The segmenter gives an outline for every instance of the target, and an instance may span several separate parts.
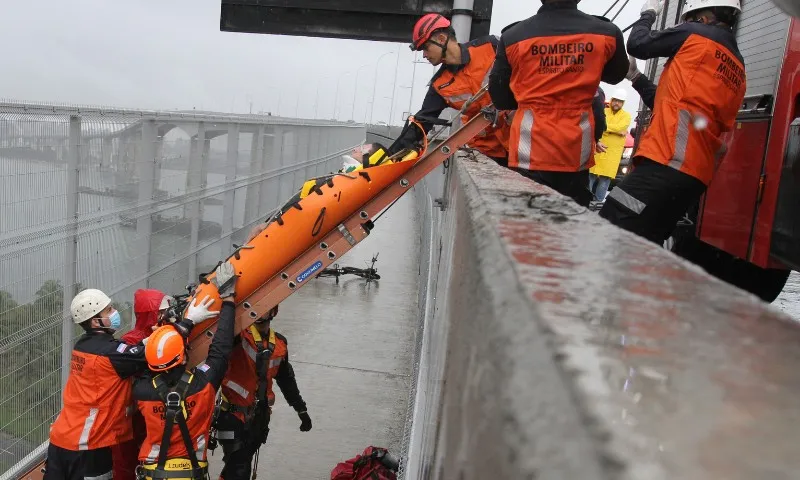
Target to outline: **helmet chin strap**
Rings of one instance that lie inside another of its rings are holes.
[[[101,323],[100,326],[96,327],[92,327],[88,330],[94,332],[100,332],[107,333],[112,335],[116,333],[116,329],[111,328],[110,326],[106,326]]]
[[[107,327],[104,326],[100,327],[94,327],[90,328],[90,331],[94,332],[98,332],[107,333],[112,335],[117,332],[116,331],[116,330],[110,327]]]
[[[447,51],[447,44],[448,44],[451,37],[449,33],[448,34],[447,32],[446,37],[444,44],[442,44],[431,39],[430,38],[427,42],[432,44],[441,48],[442,63],[445,63]]]
[[[442,53],[442,62],[446,64],[447,46],[448,44],[450,39],[450,35],[451,34],[447,33],[445,41],[443,45],[436,44],[441,47]]]

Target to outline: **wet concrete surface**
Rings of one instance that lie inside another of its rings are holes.
[[[365,267],[375,253],[380,253],[376,268],[382,279],[368,285],[364,279],[349,276],[340,278],[338,286],[333,278],[316,279],[281,304],[279,316],[273,321],[273,328],[287,337],[290,357],[300,389],[313,422],[313,430],[305,433],[299,431],[300,422],[294,410],[288,406],[276,387],[276,400],[268,443],[261,449],[258,476],[270,480],[327,479],[337,463],[361,453],[369,445],[383,446],[396,453],[400,451],[406,418],[414,359],[414,346],[418,315],[417,295],[419,259],[419,243],[413,198],[407,195],[378,221],[372,235],[339,260],[340,265]],[[213,456],[209,456],[211,478],[217,478],[222,467],[222,452],[220,447]]]
[[[473,245],[456,246],[456,265],[471,254],[479,265],[455,271],[472,274],[459,285],[451,283],[452,304],[459,322],[451,333],[443,421],[438,451],[445,478],[488,478],[494,470],[497,478],[616,478],[632,480],[798,478],[800,463],[796,445],[800,439],[800,327],[787,316],[645,240],[620,230],[563,197],[510,171],[499,171],[490,161],[455,163],[465,202],[457,235],[468,236]],[[472,319],[469,308],[481,311]],[[469,300],[481,291],[481,300]],[[481,342],[469,342],[470,334]]]
[[[792,272],[781,294],[773,303],[773,305],[781,310],[791,317],[796,321],[800,322],[800,273],[796,272]]]

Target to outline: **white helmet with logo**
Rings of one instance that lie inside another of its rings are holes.
[[[773,0],[776,5],[788,14],[796,17],[800,17],[800,1],[796,0]]]
[[[682,14],[682,19],[685,19],[688,14],[695,11],[719,7],[728,7],[734,9],[737,13],[741,13],[741,0],[686,0]]]
[[[617,88],[613,93],[610,98],[619,100],[623,102],[626,102],[628,97],[627,90],[626,90],[622,88]]]
[[[86,289],[77,294],[71,302],[71,313],[73,321],[78,324],[90,319],[107,307],[111,303],[111,299],[104,293],[97,289]]]

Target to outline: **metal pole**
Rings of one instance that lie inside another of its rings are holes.
[[[392,89],[391,102],[389,116],[389,121],[386,123],[390,126],[392,125],[393,117],[393,112],[395,101],[395,96],[397,79],[397,75],[399,66],[400,52],[399,47],[397,53],[396,65],[394,74],[393,91]]]
[[[336,91],[334,99],[334,109],[333,118],[337,120],[337,116],[336,116],[338,108],[338,96],[340,88],[340,84],[341,80],[345,76],[351,72],[344,72],[343,74],[338,77]]]
[[[460,11],[464,11],[473,12],[474,0],[455,0],[453,6],[454,14],[451,22],[457,38],[459,42],[465,42],[469,41],[470,37],[472,20],[472,16],[464,13],[460,13]]]
[[[369,67],[371,65],[366,64],[361,66],[357,69],[354,84],[354,88],[353,99],[352,103],[350,119],[354,121],[354,112],[355,108],[357,91],[358,87],[359,73],[361,69],[365,67]]]
[[[197,128],[197,136],[191,142],[189,163],[187,166],[187,191],[190,193],[199,193],[203,189],[206,182],[203,167],[206,139],[206,126],[204,122],[199,122]],[[191,227],[190,240],[190,251],[196,251],[199,241],[199,237],[200,223],[202,214],[201,201],[196,199],[186,206],[186,220],[190,222]],[[198,277],[197,264],[197,254],[191,254],[189,258],[188,283],[196,282]]]
[[[63,295],[63,309],[68,310],[75,293],[75,287],[77,283],[77,253],[78,231],[78,182],[81,142],[81,118],[76,115],[71,115],[69,123],[69,141],[67,162],[67,182],[66,186],[67,210],[68,219],[72,220],[71,232],[66,241],[64,268]],[[69,375],[72,355],[72,340],[74,336],[74,323],[70,315],[64,314],[62,321],[62,345],[61,372],[62,388],[65,384]]]
[[[373,94],[372,103],[370,111],[370,124],[374,123],[373,122],[374,114],[374,108],[375,104],[377,87],[378,73],[379,63],[382,58],[387,55],[394,53],[395,52],[386,52],[380,56],[376,62],[375,71],[375,76],[373,88]]]
[[[413,99],[416,68],[418,56],[417,52],[414,52],[414,55],[412,71],[412,77],[410,94],[408,110],[409,115],[411,115],[411,111]]]
[[[138,193],[138,207],[144,210],[150,208],[149,203],[153,200],[155,188],[155,178],[157,142],[157,128],[154,120],[150,119],[142,122],[142,133],[140,147],[137,151],[141,157],[136,159],[136,167],[139,180]],[[150,268],[151,255],[152,215],[148,214],[136,218],[136,239],[137,249],[136,254],[137,258],[138,276],[145,279],[138,284],[138,288],[147,288],[148,284],[147,274]]]
[[[239,124],[229,124],[227,138],[227,149],[226,162],[224,167],[227,184],[232,184],[236,179],[236,170],[238,162],[240,132],[241,128]],[[230,236],[234,228],[234,219],[235,215],[234,210],[236,203],[235,199],[236,188],[225,192],[223,202],[222,235],[223,247],[223,251],[227,251],[231,249],[232,245],[232,237]]]
[[[318,103],[319,95],[320,83],[321,79],[319,79],[317,85],[315,101],[314,106],[314,118],[316,119],[320,118],[318,116]]]

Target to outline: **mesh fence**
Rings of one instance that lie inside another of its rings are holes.
[[[183,293],[186,286],[232,251],[231,244],[244,242],[251,228],[265,218],[309,178],[338,170],[341,154],[364,142],[364,128],[357,125],[252,115],[234,116],[205,113],[132,111],[50,105],[0,103],[0,360],[4,367],[0,376],[0,475],[22,460],[48,439],[49,427],[60,409],[62,382],[76,332],[67,314],[72,296],[83,288],[98,288],[109,294],[123,317],[123,326],[132,327],[132,297],[137,288],[154,288],[170,293]]]

